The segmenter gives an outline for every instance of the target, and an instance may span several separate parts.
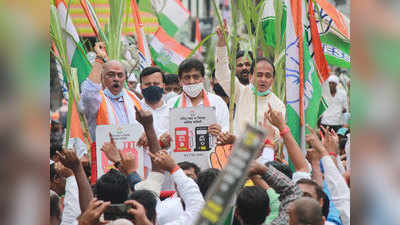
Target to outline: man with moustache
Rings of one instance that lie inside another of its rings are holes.
[[[104,43],[99,42],[95,44],[96,59],[88,78],[83,82],[81,87],[82,91],[81,96],[81,100],[79,104],[79,108],[84,115],[86,116],[91,137],[95,142],[95,133],[97,125],[120,125],[136,123],[135,107],[141,109],[140,103],[138,97],[133,93],[123,87],[126,79],[126,72],[122,63],[116,60],[107,60],[108,57],[106,52]]]
[[[248,51],[246,56],[244,51],[241,50],[237,52],[236,59],[236,76],[241,84],[245,85],[249,85],[249,76],[252,63],[251,63],[253,60],[253,55],[251,51]]]

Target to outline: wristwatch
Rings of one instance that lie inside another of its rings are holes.
[[[118,161],[114,163],[114,167],[116,168],[120,168],[119,167],[121,163],[122,162]]]

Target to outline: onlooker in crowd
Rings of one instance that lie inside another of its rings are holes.
[[[339,82],[339,78],[334,75],[330,75],[326,82],[329,84],[329,93],[325,92],[323,96],[328,107],[322,115],[321,124],[322,126],[326,127],[328,126],[333,129],[337,132],[344,124],[344,113],[348,112],[347,96],[346,93],[337,89],[337,86]]]
[[[200,168],[194,163],[186,161],[178,163],[179,166],[184,172],[187,176],[195,180],[197,180],[198,177],[200,172]]]
[[[312,198],[308,197],[303,197],[296,200],[292,203],[291,204],[289,208],[290,220],[290,225],[302,225],[306,224],[313,225],[323,225],[324,223],[324,218],[322,214],[322,210],[320,206],[317,201]]]

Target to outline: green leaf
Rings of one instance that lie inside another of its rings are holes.
[[[205,44],[205,42],[209,40],[212,36],[216,35],[216,32],[214,32],[210,34],[206,37],[198,44],[196,46],[191,52],[187,58],[188,58],[192,57],[199,48]]]

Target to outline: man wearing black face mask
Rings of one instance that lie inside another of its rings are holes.
[[[156,67],[147,67],[143,69],[140,75],[140,80],[141,84],[140,88],[144,98],[141,100],[141,104],[144,110],[152,112],[153,116],[153,120],[154,127],[156,134],[160,141],[160,144],[165,148],[169,147],[170,143],[170,138],[168,133],[169,125],[169,110],[167,106],[162,99],[163,94],[165,86],[165,77],[164,73],[160,68]],[[143,134],[138,143],[139,146],[143,145],[145,146],[147,142],[146,139],[146,135]]]

